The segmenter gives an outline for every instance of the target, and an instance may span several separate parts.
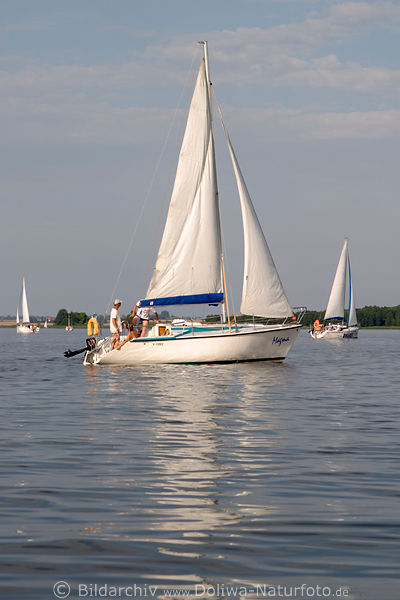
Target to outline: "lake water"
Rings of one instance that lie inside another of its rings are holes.
[[[400,502],[399,464],[400,454],[399,361],[400,331],[361,331],[358,340],[314,342],[304,330],[283,364],[257,363],[216,366],[82,367],[82,354],[66,360],[63,351],[85,346],[85,331],[41,330],[38,335],[18,336],[14,330],[0,329],[1,433],[1,518],[0,597],[4,600],[75,598],[189,597],[194,598],[346,598],[365,600],[397,600],[400,596]]]

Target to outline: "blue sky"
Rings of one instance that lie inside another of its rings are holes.
[[[370,304],[391,305],[400,303],[398,268],[399,250],[398,166],[400,129],[400,3],[381,1],[350,2],[321,0],[192,0],[100,1],[0,1],[1,20],[0,98],[1,204],[0,314],[15,314],[23,274],[26,279],[31,313],[54,315],[60,307],[103,313],[114,294],[126,300],[126,308],[145,293],[162,229],[190,87],[201,52],[197,40],[208,39],[212,78],[240,164],[291,304],[318,308],[325,307],[344,237],[348,235],[357,307]],[[240,298],[242,237],[238,202],[225,148],[221,148],[221,158],[217,154],[227,267],[237,309]],[[223,140],[216,131],[217,153]]]

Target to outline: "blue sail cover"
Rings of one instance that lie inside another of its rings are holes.
[[[199,294],[158,298],[148,299],[144,299],[140,301],[140,305],[143,307],[183,305],[207,304],[216,305],[224,301],[224,293],[209,293],[207,294]]]

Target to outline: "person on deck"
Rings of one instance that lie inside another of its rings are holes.
[[[120,350],[126,343],[135,338],[139,337],[139,333],[134,325],[125,321],[121,322],[127,330],[128,332],[123,342],[119,341],[115,346],[117,350]]]
[[[150,307],[141,307],[141,303],[139,299],[135,305],[130,316],[132,319],[132,323],[134,327],[142,327],[142,329],[140,337],[145,337],[147,328],[149,321],[151,311]],[[153,310],[156,322],[159,323],[159,318],[157,312]]]
[[[131,313],[128,318],[132,318],[132,325],[125,324],[128,330],[128,334],[123,342],[118,341],[115,347],[119,350],[128,342],[133,339],[139,337],[145,337],[150,316],[151,311],[150,307],[140,307],[140,300],[136,302],[136,303]],[[153,311],[157,323],[159,323],[158,315],[156,311]]]
[[[110,318],[110,332],[113,336],[111,344],[111,351],[115,348],[120,341],[120,336],[122,329],[122,325],[120,316],[118,311],[123,301],[117,298],[114,302],[114,305],[111,311]]]

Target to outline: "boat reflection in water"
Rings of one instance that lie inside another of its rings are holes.
[[[289,366],[254,363],[248,365],[204,366],[169,366],[139,368],[111,367],[106,370],[90,370],[90,390],[94,388],[93,377],[97,376],[110,390],[109,422],[112,427],[109,439],[101,442],[111,444],[102,485],[106,489],[119,490],[120,505],[118,512],[104,513],[102,522],[88,523],[82,534],[100,535],[102,539],[143,545],[147,552],[157,552],[158,576],[163,578],[167,575],[161,561],[177,557],[181,560],[191,560],[216,552],[215,539],[217,531],[223,548],[240,548],[240,524],[243,519],[269,518],[278,510],[265,495],[265,488],[258,483],[273,467],[267,450],[274,445],[274,438],[265,438],[257,424],[266,406],[263,391],[260,396],[260,376],[263,381],[262,390],[273,389],[283,381]],[[175,564],[174,581],[203,582],[200,575],[180,573]],[[272,408],[268,428],[277,429],[278,412]],[[93,431],[104,427],[94,420],[90,426]]]

